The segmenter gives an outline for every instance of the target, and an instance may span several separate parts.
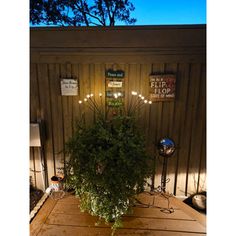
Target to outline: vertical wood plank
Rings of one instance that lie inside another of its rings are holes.
[[[137,78],[137,64],[129,64],[129,71],[128,88],[126,96],[127,94],[129,98],[128,102],[130,107],[131,108],[128,108],[132,113],[136,115],[136,119],[138,116],[138,110],[139,109],[135,108],[135,101],[137,98],[137,96],[132,96],[131,92],[133,91],[137,91],[139,95],[140,91],[139,90],[139,86]]]
[[[106,101],[105,97],[106,99],[105,95],[106,87],[105,76],[106,64],[104,63],[102,64],[101,65],[101,72],[100,70],[101,75],[100,73],[101,79],[101,86],[98,92],[99,93],[103,94],[102,95],[102,97],[99,97],[99,101],[103,110],[104,114],[105,113],[106,107]]]
[[[37,64],[33,63],[31,63],[30,66],[30,122],[37,122],[38,114],[40,110],[40,106],[39,91],[38,85],[37,68]]]
[[[83,87],[83,99],[87,97],[86,96],[86,95],[91,93],[91,89],[90,72],[90,64],[86,64],[88,63],[84,64],[83,63],[82,68],[81,83]],[[84,104],[83,106],[85,121],[86,125],[91,125],[93,121],[93,113],[89,108],[87,103],[83,100]]]
[[[199,114],[203,114],[201,115],[202,121],[201,119],[202,125],[202,137],[200,137],[201,142],[200,147],[200,157],[198,173],[197,188],[197,192],[206,191],[206,65],[204,64],[202,64],[202,82],[200,88],[200,90],[199,101],[201,105],[199,108]]]
[[[48,179],[50,179],[52,175],[53,176],[55,172],[54,167],[54,163],[52,145],[52,125],[51,120],[50,99],[50,95],[49,91],[50,91],[48,79],[48,65],[46,64],[37,64],[38,70],[38,76],[39,92],[40,102],[42,110],[42,118],[45,122],[45,133],[46,137],[45,144],[45,155],[47,167]]]
[[[174,127],[175,109],[175,105],[176,99],[172,100],[174,101],[164,102],[163,103],[163,120],[162,124],[163,124],[162,130],[165,135],[164,136],[172,138],[176,143],[177,134],[179,134],[177,132],[173,132]],[[175,153],[171,158],[168,159],[167,176],[169,182],[166,185],[166,190],[170,193],[174,193],[175,172],[176,170]],[[165,73],[168,74],[175,74],[176,76],[177,70],[177,63],[166,63],[165,68]]]
[[[176,181],[174,187],[176,194],[176,195],[180,195],[180,196],[185,194],[185,185],[186,181],[185,177],[186,177],[185,173],[186,163],[187,162],[186,157],[187,156],[185,147],[186,145],[186,141],[187,141],[185,136],[186,124],[186,116],[187,106],[188,96],[189,80],[190,64],[186,63],[180,63],[179,66],[178,70],[177,91],[176,103],[177,111],[179,111],[179,118],[178,122],[176,119],[176,122],[178,126],[178,141],[177,145],[178,147],[175,155],[176,159],[176,164],[178,167],[176,170],[175,176]]]
[[[129,76],[130,76],[129,64],[125,64],[124,66],[125,70],[124,87],[125,95],[125,99],[124,101],[125,105],[125,109],[127,112],[130,106],[130,102],[131,96],[130,92],[131,90],[129,86],[129,82],[130,80]]]
[[[72,133],[72,123],[73,125],[72,119],[73,115],[72,114],[72,100],[71,96],[62,96],[62,107],[63,111],[64,133],[64,137],[65,143],[71,137]],[[71,73],[71,64],[67,63],[68,64],[60,64],[60,73],[62,78],[71,78],[72,74]]]
[[[94,92],[94,98],[99,111],[103,113],[104,113],[105,109],[105,73],[105,64],[97,63],[95,65],[95,69]],[[100,93],[104,95],[101,98],[99,95]]]
[[[62,105],[62,100],[60,88],[60,65],[58,64],[49,64],[49,81],[50,85],[51,103],[52,122],[53,128],[53,141],[54,143],[53,147],[54,155],[55,174],[61,173],[64,166],[64,152],[63,154],[64,146],[63,130]]]
[[[155,183],[155,187],[157,187],[160,185],[161,181],[162,165],[162,161],[158,156],[156,145],[158,141],[163,135],[162,127],[163,117],[163,102],[156,102],[151,105],[150,121],[150,129],[151,131],[150,136],[152,144],[151,143],[153,150],[153,157],[157,160],[156,164],[156,168]],[[152,67],[152,74],[160,74],[164,73],[165,69],[165,63],[154,63]]]
[[[197,188],[198,176],[199,168],[201,157],[202,133],[205,133],[205,130],[203,130],[203,121],[205,118],[204,113],[202,113],[203,99],[200,99],[200,93],[204,94],[205,93],[203,89],[204,85],[202,86],[203,83],[205,83],[205,78],[203,75],[201,64],[198,64],[198,68],[195,69],[199,72],[195,72],[196,80],[195,84],[196,88],[195,92],[196,93],[192,94],[194,101],[193,106],[192,104],[193,110],[192,127],[191,134],[192,138],[190,156],[188,183],[187,190],[192,194],[197,192]]]
[[[150,143],[150,131],[151,133],[149,122],[150,122],[150,118],[151,106],[154,104],[149,104],[149,103],[144,105],[141,112],[141,116],[140,127],[143,132],[141,132],[145,135],[147,153],[154,158],[153,152],[153,148],[151,144]],[[140,67],[140,90],[147,100],[149,100],[149,75],[151,74],[152,68],[152,64],[150,63],[148,64],[141,64]],[[153,183],[154,179],[152,178],[151,177],[148,181],[149,185],[155,184]],[[155,163],[152,163],[153,167],[152,165],[154,172],[156,168]]]
[[[178,64],[178,66],[176,74],[176,86],[175,103],[172,130],[172,136],[174,140],[176,145],[176,149],[172,163],[175,167],[175,173],[173,191],[174,195],[176,195],[177,187],[178,176],[179,164],[179,145],[180,141],[181,127],[183,124],[183,103],[181,98],[180,100],[180,96],[182,96],[187,93],[187,86],[184,86],[185,82],[184,84],[183,70],[187,68],[188,67],[184,68],[182,64]]]
[[[90,64],[89,67],[89,74],[90,78],[89,76],[90,86],[90,91],[88,92],[89,96],[92,92],[92,94],[95,94],[96,81],[95,80],[95,64]],[[90,111],[91,113],[92,124],[95,120],[96,112],[96,110],[93,103],[92,104],[91,99],[88,99],[89,103],[91,106],[93,111]],[[93,97],[92,99],[94,99]]]
[[[72,106],[73,114],[72,123],[73,121],[72,128],[72,133],[74,133],[76,126],[77,122],[79,122],[81,120],[82,112],[81,106],[83,106],[78,103],[79,100],[81,100],[81,78],[80,69],[81,65],[77,64],[72,64],[72,69],[71,67],[72,73],[72,77],[76,78],[77,79],[79,88],[78,89],[78,96],[73,96],[72,99]]]
[[[199,159],[199,155],[198,152],[200,149],[196,147],[195,143],[197,137],[196,132],[201,131],[201,127],[195,127],[195,122],[198,126],[198,121],[196,116],[197,106],[198,104],[199,88],[201,76],[201,65],[199,64],[192,64],[190,78],[189,98],[188,101],[189,101],[188,108],[187,117],[188,115],[187,124],[188,130],[186,134],[189,138],[187,159],[186,168],[186,178],[185,195],[194,193],[196,192],[196,188],[194,188],[195,183],[196,181],[194,176],[196,171],[195,167],[192,167],[193,159],[195,158]],[[195,172],[192,175],[191,171]]]
[[[140,67],[140,90],[147,100],[149,100],[149,76],[151,72],[151,64],[141,64]],[[147,140],[149,138],[149,134],[150,130],[148,129],[149,127],[149,116],[150,104],[147,104],[143,106],[141,113],[141,117],[142,121],[141,126],[142,127],[144,132],[143,132]]]

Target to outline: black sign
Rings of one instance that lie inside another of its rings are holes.
[[[106,70],[105,74],[106,78],[124,78],[125,76],[125,72],[121,70],[113,71],[115,70],[108,69],[110,70]]]

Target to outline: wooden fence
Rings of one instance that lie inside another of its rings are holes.
[[[149,74],[176,74],[176,85],[175,100],[166,102],[155,102],[150,106],[143,107],[140,112],[140,125],[144,131],[148,141],[148,149],[153,156],[157,155],[156,144],[159,139],[167,136],[172,138],[177,146],[176,153],[168,160],[167,178],[168,176],[167,190],[176,195],[187,195],[206,189],[206,59],[206,25],[188,26],[156,26],[114,27],[109,28],[97,27],[65,28],[32,28],[30,37],[31,47],[30,80],[30,121],[33,123],[43,119],[45,126],[45,142],[44,151],[48,178],[58,173],[63,166],[66,158],[62,151],[65,143],[74,132],[76,120],[81,116],[82,109],[77,100],[85,97],[89,93],[94,93],[97,100],[99,92],[105,94],[105,73],[107,69],[121,70],[125,72],[124,84],[125,98],[126,106],[131,98],[131,91],[134,90],[148,97],[149,93]],[[39,188],[43,188],[41,166],[40,148],[30,148],[30,173],[33,183]],[[64,77],[71,77],[79,79],[79,96],[61,96],[60,81]],[[156,166],[155,187],[159,186],[162,169],[162,157],[158,157]],[[93,121],[93,113],[85,109],[85,115],[88,122]]]

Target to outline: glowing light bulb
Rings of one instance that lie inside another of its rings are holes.
[[[87,98],[84,98],[84,101],[87,102]]]
[[[90,98],[90,95],[89,94],[85,97]]]
[[[136,91],[132,91],[131,94],[135,96],[137,95],[137,92]]]
[[[137,96],[141,98],[143,96],[140,94]]]
[[[91,93],[90,96],[91,97],[93,97],[95,95]]]
[[[144,103],[147,103],[149,101],[145,100],[144,99]]]
[[[82,104],[82,101],[80,100],[77,102],[80,104]]]
[[[99,93],[99,97],[103,96],[102,95],[102,93]]]
[[[141,99],[144,100],[144,96],[142,96]]]
[[[147,102],[150,104],[152,104],[152,101]]]

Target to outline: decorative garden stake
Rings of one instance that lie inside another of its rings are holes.
[[[157,148],[159,152],[159,155],[163,157],[164,159],[162,172],[161,181],[161,186],[158,186],[157,191],[160,194],[164,197],[165,197],[168,203],[168,204],[167,208],[162,208],[161,211],[165,213],[170,214],[174,212],[174,208],[172,207],[170,207],[170,202],[169,198],[171,197],[171,194],[167,194],[166,191],[166,183],[168,182],[166,178],[167,170],[167,160],[172,156],[176,149],[174,141],[171,139],[166,137],[159,140],[159,141],[157,144]],[[151,187],[152,191],[156,191],[154,188],[154,183],[153,181],[153,186]],[[155,159],[154,161],[154,165],[156,163]]]
[[[168,158],[172,156],[175,151],[175,144],[173,140],[169,138],[161,138],[157,145],[157,149],[159,150],[159,155],[163,157],[164,159],[162,172],[161,181],[161,189],[164,193],[165,192],[166,186],[166,180],[167,166],[167,162]]]

